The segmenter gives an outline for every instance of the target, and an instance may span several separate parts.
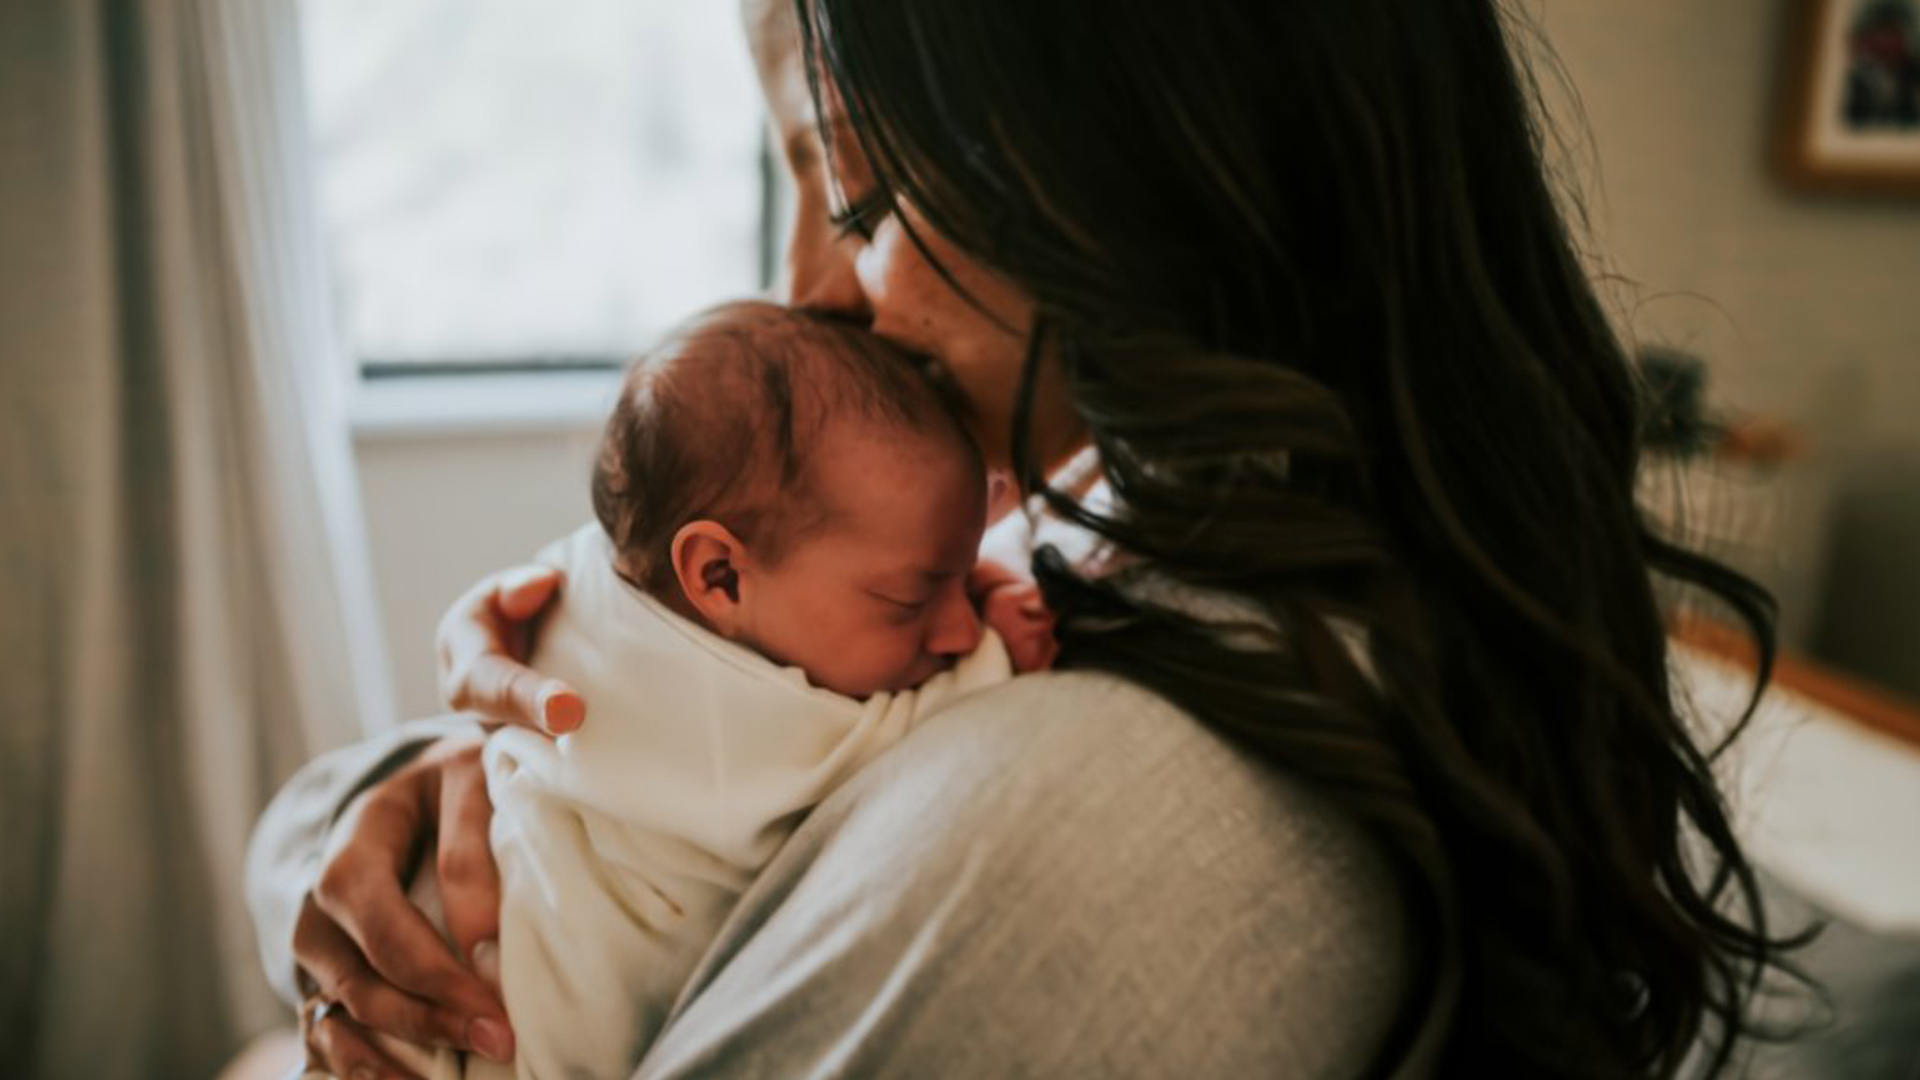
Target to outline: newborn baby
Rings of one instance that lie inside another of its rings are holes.
[[[1052,631],[1030,585],[1001,569],[975,566],[987,510],[987,477],[977,450],[933,386],[884,341],[849,326],[768,304],[743,303],[706,313],[632,368],[601,445],[592,485],[597,521],[545,550],[540,559],[566,570],[564,598],[540,630],[533,667],[572,684],[594,708],[587,726],[554,742],[515,728],[493,734],[484,754],[495,815],[491,840],[502,877],[501,984],[520,1055],[512,1068],[450,1053],[407,1055],[426,1076],[628,1076],[730,907],[807,810],[934,708],[1011,676],[1007,639],[1026,670],[1050,661]],[[978,604],[1006,637],[983,629]]]

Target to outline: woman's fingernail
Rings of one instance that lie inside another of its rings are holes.
[[[487,940],[476,944],[472,951],[473,969],[483,979],[498,990],[500,984],[499,957],[497,941]]]
[[[584,721],[584,702],[577,694],[556,685],[547,687],[542,693],[540,702],[543,724],[548,731],[557,735],[571,732],[581,727]]]
[[[480,1018],[471,1022],[468,1030],[469,1041],[475,1050],[491,1060],[504,1063],[512,1061],[514,1053],[513,1037],[509,1029],[501,1022],[486,1018]]]

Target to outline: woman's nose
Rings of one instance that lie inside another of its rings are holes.
[[[864,325],[871,323],[873,313],[866,293],[856,272],[854,258],[850,246],[829,236],[806,238],[796,235],[794,239],[796,250],[792,252],[788,302],[793,306],[821,312]]]
[[[963,656],[971,653],[978,647],[982,637],[982,626],[980,617],[963,588],[956,588],[948,595],[927,639],[926,648],[929,653],[940,656]]]

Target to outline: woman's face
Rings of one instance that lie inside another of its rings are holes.
[[[970,406],[969,422],[990,466],[1005,467],[1010,461],[1014,405],[1033,319],[1033,302],[1025,292],[951,245],[904,203],[899,214],[865,215],[851,227],[835,221],[872,193],[872,179],[858,141],[830,89],[823,93],[835,175],[830,176],[789,5],[782,0],[743,0],[743,11],[759,74],[797,197],[780,286],[785,301],[860,321],[897,344],[936,360]],[[1036,456],[1048,468],[1070,456],[1084,440],[1057,370],[1046,363],[1037,384],[1033,433]],[[955,290],[913,242],[916,234],[967,295]]]

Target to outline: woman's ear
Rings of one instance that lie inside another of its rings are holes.
[[[714,631],[728,638],[736,637],[742,626],[741,580],[747,555],[745,545],[727,528],[712,520],[698,520],[685,525],[675,534],[670,547],[671,566],[680,590],[688,603]]]

